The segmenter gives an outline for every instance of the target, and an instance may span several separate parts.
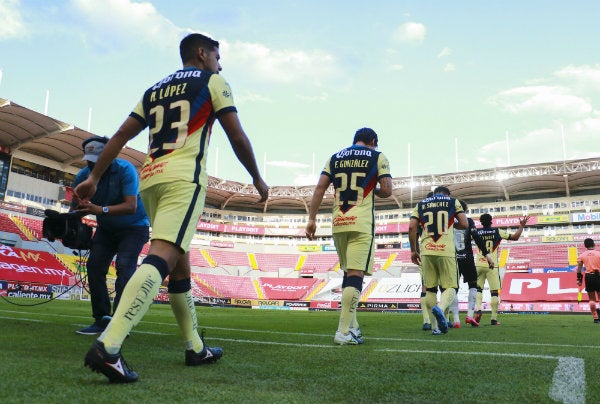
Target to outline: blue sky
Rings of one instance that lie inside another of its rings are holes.
[[[328,156],[351,143],[355,130],[366,125],[378,131],[381,150],[389,157],[393,177],[434,174],[580,158],[600,156],[600,57],[597,42],[600,37],[600,1],[438,1],[272,0],[202,2],[183,0],[76,0],[52,1],[0,0],[0,96],[41,113],[47,109],[48,115],[100,135],[111,136],[150,85],[181,67],[178,51],[179,40],[190,31],[206,33],[220,41],[224,77],[230,82],[242,124],[251,140],[261,169],[270,185],[312,185]],[[236,160],[218,123],[214,125],[208,169],[210,175],[246,183],[251,179]],[[142,133],[129,146],[146,151],[148,134]]]

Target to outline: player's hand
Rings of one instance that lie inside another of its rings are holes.
[[[82,203],[88,202],[92,198],[96,191],[96,183],[89,178],[88,178],[76,186],[73,191],[76,198]]]
[[[306,236],[309,240],[313,240],[316,230],[316,224],[315,220],[309,220],[306,226],[305,231]]]
[[[525,226],[530,218],[530,216],[528,215],[526,216],[525,216],[521,219],[520,219],[519,223],[520,221],[520,226],[523,227]]]
[[[421,260],[420,255],[418,251],[412,251],[411,254],[411,261],[416,265],[421,265]]]
[[[257,202],[259,203],[266,202],[268,198],[269,188],[265,182],[262,178],[257,178],[259,179],[254,180],[253,184],[261,197],[261,199]]]

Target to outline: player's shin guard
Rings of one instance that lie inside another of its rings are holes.
[[[177,281],[170,280],[168,284],[169,298],[170,304],[175,317],[184,338],[186,350],[192,350],[197,353],[202,351],[204,345],[197,331],[197,317],[196,310],[191,291],[191,280],[189,278]]]
[[[468,297],[468,307],[467,316],[469,317],[473,317],[475,309],[477,305],[477,288],[469,288]]]
[[[349,276],[347,279],[347,286],[342,291],[340,319],[338,329],[343,334],[347,334],[351,323],[355,315],[362,289],[362,285],[363,279],[358,276]]]
[[[421,294],[420,301],[420,305],[422,313],[423,319],[423,324],[431,323],[430,322],[430,315],[429,317],[430,310],[427,309],[426,304],[426,292],[422,292]]]
[[[597,307],[596,302],[592,301],[589,301],[589,305],[590,311],[594,319],[598,319],[598,314],[596,309]]]
[[[456,295],[456,290],[453,288],[447,288],[442,292],[439,305],[442,310],[444,311],[448,308],[449,308],[453,301]]]
[[[163,279],[168,275],[168,267],[165,261],[161,258],[154,255],[150,255],[145,258],[142,264],[135,272],[128,282],[123,292],[119,305],[108,326],[98,339],[99,341],[103,342],[106,350],[109,354],[114,354],[118,353],[124,340],[133,327],[138,324],[152,303],[154,298],[158,295],[159,289]]]
[[[449,307],[450,312],[452,313],[453,321],[454,323],[459,322],[460,322],[459,311],[458,298],[458,294],[457,296],[456,292],[454,298]]]
[[[430,313],[434,306],[438,305],[437,304],[437,289],[435,289],[436,291],[434,292],[427,290],[425,300],[425,306],[428,313]],[[431,315],[430,317],[431,325],[433,330],[438,329],[438,324],[436,319],[435,316]]]
[[[482,308],[482,288],[479,288],[478,286],[477,291],[476,302],[476,306],[475,310],[481,310]]]
[[[491,300],[490,304],[491,308],[491,320],[497,320],[499,301],[498,292],[496,291],[492,291],[491,294]]]

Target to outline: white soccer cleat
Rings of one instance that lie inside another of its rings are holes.
[[[343,334],[339,331],[337,331],[334,338],[334,343],[338,344],[339,345],[358,345],[362,343],[362,340],[360,340],[356,337],[350,332],[346,335]]]

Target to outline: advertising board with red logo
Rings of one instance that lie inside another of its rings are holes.
[[[29,282],[58,285],[68,285],[73,273],[68,270],[51,254],[47,252],[27,250],[8,246],[0,246],[0,280],[24,282]]]

